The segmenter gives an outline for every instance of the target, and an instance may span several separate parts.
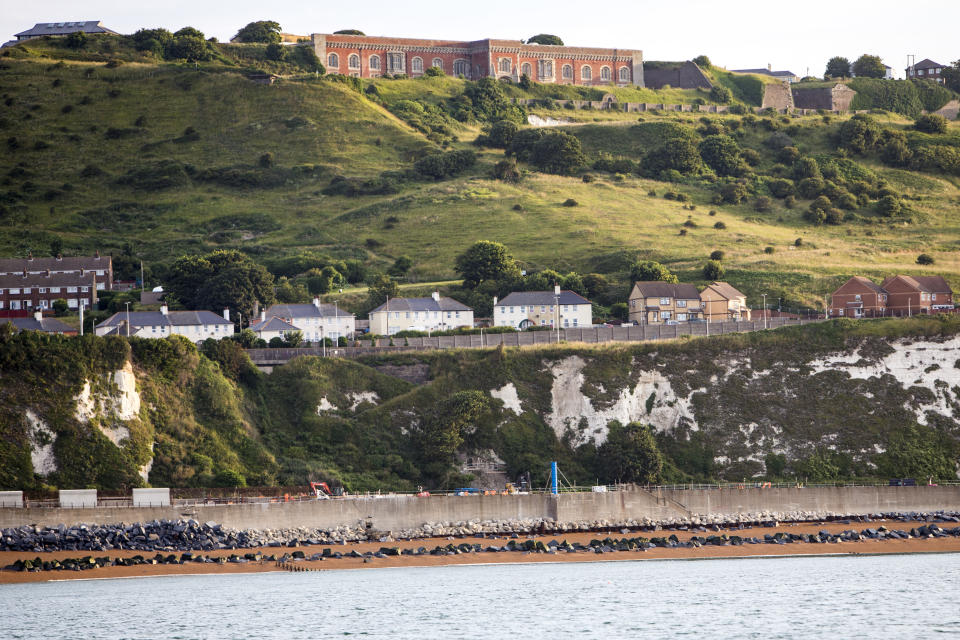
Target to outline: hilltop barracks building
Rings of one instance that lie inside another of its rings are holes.
[[[429,67],[438,67],[448,74],[474,80],[484,77],[492,77],[517,83],[523,74],[535,82],[592,86],[612,85],[644,87],[642,50],[525,44],[520,41],[487,39],[470,42],[330,34],[312,34],[311,39],[317,54],[329,72],[364,78],[373,78],[388,74],[404,74],[410,77],[421,77]]]

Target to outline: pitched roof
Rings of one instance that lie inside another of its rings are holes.
[[[418,298],[394,298],[372,310],[370,313],[390,310],[394,312],[405,311],[411,311],[415,312],[424,311],[472,311],[471,308],[449,297],[440,297],[439,301],[431,297],[422,297]]]
[[[129,321],[132,329],[145,326],[189,326],[212,325],[232,325],[232,322],[215,313],[205,310],[199,311],[169,311],[166,315],[159,311],[145,311],[129,312]],[[114,314],[106,320],[98,325],[97,328],[118,326],[126,322],[128,318],[127,312],[123,311]]]
[[[643,297],[651,297],[685,299],[699,299],[699,293],[696,287],[691,284],[677,284],[658,281],[636,281],[635,287]]]
[[[111,256],[74,256],[70,257],[0,258],[0,273],[44,272],[48,270],[52,272],[59,271],[98,270],[108,270],[112,262]]]
[[[255,332],[275,332],[298,331],[299,328],[280,318],[273,316],[258,322],[250,326],[250,329]]]
[[[103,26],[100,20],[89,20],[91,21],[68,22],[36,23],[34,27],[14,35],[19,38],[30,37],[37,37],[49,35],[62,35],[75,32],[94,33],[104,33],[118,35],[118,33]]]
[[[881,286],[885,288],[895,279],[899,279],[913,288],[919,291],[931,293],[952,293],[952,289],[942,276],[914,276],[898,275],[886,278],[883,282]]]
[[[886,293],[882,286],[878,285],[868,278],[861,276],[853,276],[844,284],[856,283],[868,288],[877,293]]]
[[[916,69],[941,68],[945,66],[939,63],[933,61],[929,59],[924,59],[914,65],[915,70]]]
[[[96,277],[94,272],[89,271],[82,275],[78,273],[42,274],[29,274],[25,276],[21,273],[4,274],[0,273],[0,289],[32,287],[55,287],[78,286],[93,286]]]
[[[34,330],[49,333],[78,333],[76,329],[54,318],[43,318],[39,321],[32,317],[25,318],[9,318],[4,320],[0,320],[0,322],[8,322],[14,325],[18,331]]]
[[[521,292],[513,292],[508,295],[497,303],[497,306],[541,305],[541,306],[557,304],[557,295],[552,291],[523,291]],[[590,301],[576,293],[568,290],[560,291],[559,298],[559,304],[568,305],[591,305]]]
[[[705,289],[704,293],[708,288],[723,298],[729,300],[736,298],[746,297],[744,294],[726,282],[721,282],[714,282]]]
[[[292,319],[301,318],[327,317],[332,316],[353,317],[353,314],[347,312],[335,305],[331,304],[321,304],[318,306],[311,303],[303,304],[275,304],[270,306],[266,311],[266,315]]]

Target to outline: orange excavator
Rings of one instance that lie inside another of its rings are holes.
[[[310,482],[310,486],[315,494],[317,500],[321,500],[330,499],[334,494],[326,482]]]

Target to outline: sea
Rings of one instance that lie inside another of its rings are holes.
[[[286,572],[93,580],[0,585],[0,637],[16,639],[147,638],[151,639],[246,638],[308,639],[357,637],[414,639],[665,638],[753,638],[765,640],[803,638],[960,638],[960,554],[918,554],[910,555],[630,561],[619,562],[451,566],[420,568],[392,568],[291,573]]]

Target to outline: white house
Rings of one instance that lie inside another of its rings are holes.
[[[209,338],[220,339],[234,334],[233,324],[229,319],[229,311],[225,309],[223,318],[212,311],[169,311],[167,305],[162,305],[160,311],[117,312],[94,328],[97,336],[109,335],[134,336],[144,338],[162,338],[172,335],[182,335],[194,342],[199,343]]]
[[[520,329],[536,326],[558,326],[564,328],[580,328],[592,326],[592,305],[590,301],[576,293],[568,290],[561,291],[558,285],[553,291],[535,291],[513,292],[500,301],[494,298],[494,326],[510,326]]]
[[[341,337],[350,338],[356,332],[356,320],[354,315],[343,311],[335,304],[322,304],[319,298],[315,298],[311,304],[275,304],[266,309],[260,318],[267,319],[273,317],[281,319],[293,326],[302,333],[304,341],[311,342],[319,342],[325,338],[329,338],[334,341]]]
[[[260,320],[249,327],[258,337],[268,342],[274,338],[279,338],[284,341],[289,335],[301,331],[296,326],[280,318],[274,317],[266,318],[266,312],[262,312]]]
[[[418,331],[441,331],[465,327],[473,328],[474,314],[471,308],[449,297],[442,297],[435,291],[430,298],[400,298],[390,299],[384,304],[371,311],[369,315],[371,333],[377,335],[392,335],[398,332],[407,330]]]

